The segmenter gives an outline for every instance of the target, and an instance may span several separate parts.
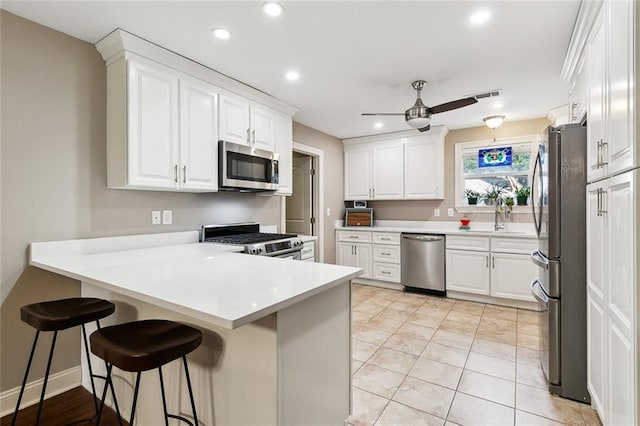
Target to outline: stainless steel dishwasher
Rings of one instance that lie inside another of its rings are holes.
[[[401,243],[401,281],[404,286],[409,289],[416,289],[425,290],[439,294],[445,295],[445,235],[423,234],[415,234],[403,233]]]

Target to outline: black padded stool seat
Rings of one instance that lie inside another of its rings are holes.
[[[176,322],[164,320],[143,320],[106,327],[96,331],[90,336],[91,350],[95,355],[123,370],[133,372],[146,371],[163,365],[191,352],[201,344],[202,334],[199,330]]]
[[[36,332],[16,406],[11,425],[15,425],[22,398],[39,337],[41,331],[54,331],[46,369],[35,423],[39,424],[47,384],[54,352],[58,332],[76,326],[81,326],[83,339],[93,394],[96,417],[98,413],[98,405],[95,390],[94,378],[106,378],[93,373],[89,352],[85,324],[95,321],[98,329],[100,328],[99,320],[112,314],[115,310],[115,305],[107,300],[92,298],[69,298],[35,303],[21,307],[21,320],[35,328]],[[113,388],[111,385],[112,393],[114,394]],[[117,404],[116,409],[119,415]]]
[[[42,331],[47,331],[62,330],[83,324],[101,319],[110,315],[115,311],[115,305],[108,301],[102,299],[92,298],[70,298],[58,300],[36,303],[21,307],[21,320],[35,328]]]
[[[194,426],[198,425],[194,399],[188,368],[186,355],[196,349],[202,343],[202,335],[201,331],[186,325],[171,321],[154,319],[137,321],[106,327],[98,330],[91,334],[90,339],[92,352],[107,362],[107,385],[111,384],[111,370],[114,365],[122,370],[137,373],[133,396],[133,400],[129,424],[133,425],[135,415],[141,372],[157,368],[159,375],[165,421],[165,425],[169,425],[168,418],[174,418]],[[183,416],[168,413],[162,371],[162,366],[178,358],[182,358],[193,416],[193,422]],[[102,404],[98,413],[97,424],[99,425],[106,394],[106,386],[103,391]]]

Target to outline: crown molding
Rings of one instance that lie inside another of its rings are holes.
[[[571,39],[565,57],[561,72],[561,77],[567,81],[570,82],[575,74],[579,65],[585,49],[589,35],[596,19],[603,5],[603,0],[582,0],[577,18],[573,29]]]

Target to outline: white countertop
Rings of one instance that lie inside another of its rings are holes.
[[[499,237],[537,239],[532,223],[509,223],[505,224],[506,230],[494,231],[492,222],[470,222],[471,230],[463,230],[459,229],[460,223],[451,221],[398,221],[382,220],[380,221],[375,221],[373,227],[355,227],[335,226],[336,230],[370,231],[379,232],[429,233],[449,235],[458,235],[481,236]]]
[[[249,255],[237,253],[239,247],[197,242],[198,233],[194,231],[173,233],[101,238],[31,244],[30,265],[63,275],[178,312],[221,327],[232,329],[254,321],[360,275],[362,270],[358,268]]]

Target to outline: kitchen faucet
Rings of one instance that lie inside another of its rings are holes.
[[[499,197],[496,201],[494,213],[494,231],[498,231],[506,229],[505,228],[504,222],[504,218],[503,217],[503,222],[501,225],[499,222],[499,216],[502,212],[502,207],[501,209],[502,201]]]

